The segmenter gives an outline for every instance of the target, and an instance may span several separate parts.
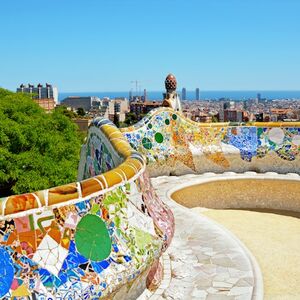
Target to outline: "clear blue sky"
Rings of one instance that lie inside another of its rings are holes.
[[[0,3],[0,86],[13,90],[21,83],[53,83],[62,91],[127,91],[132,87],[131,80],[140,79],[142,88],[150,90],[162,90],[164,77],[170,72],[176,75],[180,87],[185,86],[188,90],[197,87],[203,90],[300,90],[300,0],[294,0],[56,0],[7,0]]]

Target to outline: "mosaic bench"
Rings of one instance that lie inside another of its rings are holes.
[[[142,120],[134,126],[119,130],[109,121],[102,119],[95,119],[89,129],[87,141],[82,149],[77,182],[32,193],[7,197],[0,200],[0,299],[135,299],[150,283],[158,267],[158,260],[171,241],[174,231],[174,220],[172,212],[157,196],[152,187],[146,168],[153,175],[162,175],[213,172],[222,173],[228,171],[242,172],[249,171],[263,172],[272,171],[284,173],[292,172],[299,173],[300,167],[300,123],[257,123],[231,126],[227,123],[207,124],[199,124],[187,119],[180,113],[167,108],[162,108],[152,111]]]
[[[300,173],[300,122],[255,123],[232,125],[228,123],[198,123],[186,118],[183,114],[168,108],[159,108],[151,111],[143,120],[133,126],[121,129],[123,134],[134,149],[140,153],[144,154],[147,160],[147,168],[151,176],[172,175],[180,175],[192,173],[201,174],[207,172],[223,173],[228,171],[239,172],[254,171],[260,173],[272,171],[279,173]]]
[[[174,219],[171,211],[155,194],[145,168],[145,160],[142,155],[133,150],[118,129],[109,121],[102,119],[95,119],[90,127],[86,144],[82,148],[77,182],[32,193],[12,196],[0,199],[0,298],[5,299],[108,299],[135,299],[146,287],[158,267],[158,260],[171,241],[174,231]]]

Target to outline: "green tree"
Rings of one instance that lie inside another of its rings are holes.
[[[213,115],[212,117],[212,121],[213,123],[217,123],[218,121],[218,119],[216,115]]]
[[[57,106],[55,109],[55,110],[60,112],[62,114],[66,116],[70,119],[73,119],[78,117],[78,116],[74,111],[70,110],[68,110],[66,106]]]
[[[29,96],[19,93],[14,93],[0,88],[0,197],[6,196],[12,194],[18,194],[47,188],[68,183],[76,180],[80,149],[82,141],[76,125],[59,109],[50,114],[45,113]]]
[[[134,124],[138,121],[136,114],[132,112],[130,112],[126,114],[126,117],[124,123],[128,125],[127,126]]]
[[[77,110],[78,117],[79,116],[83,116],[81,117],[85,116],[85,112],[83,108],[79,107]]]
[[[117,114],[114,114],[113,124],[114,123],[119,129],[120,125],[119,118]]]

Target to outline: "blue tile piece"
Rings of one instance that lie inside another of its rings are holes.
[[[9,254],[4,247],[0,247],[0,293],[0,297],[1,297],[8,293],[14,277],[14,270],[13,263]]]

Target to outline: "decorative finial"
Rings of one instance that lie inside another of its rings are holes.
[[[176,92],[177,86],[177,82],[176,77],[172,74],[170,74],[166,77],[165,82],[166,93],[162,94],[164,95],[164,99],[162,103],[163,108],[164,107],[168,107],[172,108],[176,111],[181,111],[181,105],[179,96]]]
[[[165,86],[167,93],[170,93],[176,91],[177,86],[177,82],[176,77],[172,74],[170,74],[166,77],[165,82]]]

